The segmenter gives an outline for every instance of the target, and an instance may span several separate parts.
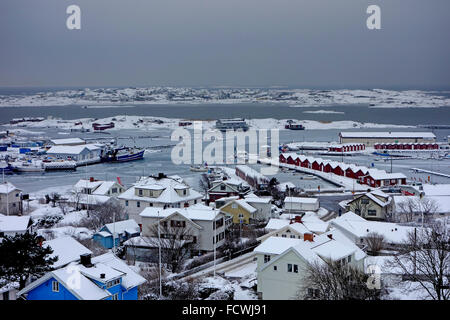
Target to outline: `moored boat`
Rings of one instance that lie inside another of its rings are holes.
[[[101,159],[105,162],[125,162],[139,160],[143,159],[145,150],[143,149],[123,147],[121,148],[112,149],[110,150],[105,152]]]

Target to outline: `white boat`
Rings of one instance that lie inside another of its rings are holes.
[[[208,171],[208,168],[204,166],[191,166],[190,169],[190,171],[197,172],[204,172]]]
[[[44,172],[45,170],[42,165],[42,163],[28,162],[22,162],[18,161],[20,162],[14,162],[12,163],[13,169],[14,171],[19,172],[29,173],[32,172]]]

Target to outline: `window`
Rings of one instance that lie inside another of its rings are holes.
[[[275,264],[273,267],[274,272],[275,271],[277,271],[277,266]]]
[[[351,260],[351,256],[348,256],[348,261],[350,264]]]
[[[117,193],[117,188],[112,188],[111,191],[113,194],[116,193]]]
[[[118,293],[116,293],[112,296],[112,300],[119,300],[119,296]]]
[[[367,199],[361,199],[361,203],[364,204],[369,204],[369,200]]]
[[[125,201],[125,206],[128,206],[129,204],[128,200]]]
[[[152,207],[153,207],[153,203],[149,203],[149,206]]]
[[[136,201],[138,202],[136,204],[139,209],[140,206],[140,201]]]
[[[55,292],[59,292],[59,282],[57,281],[52,281],[52,291]]]
[[[220,190],[224,191],[226,189],[225,185],[221,185]]]
[[[298,273],[298,265],[294,264],[293,267],[293,271],[294,273]]]
[[[270,255],[264,255],[264,263],[266,263],[270,261],[271,257]]]
[[[142,197],[143,193],[142,189],[139,189],[138,191],[140,197],[141,195]]]
[[[290,235],[290,238],[295,238],[295,235]]]
[[[285,238],[286,238],[286,234],[282,234],[282,237]]]
[[[292,272],[293,267],[292,264],[288,264],[287,267],[287,272]]]
[[[376,210],[368,210],[368,215],[371,216],[376,216],[377,214]]]

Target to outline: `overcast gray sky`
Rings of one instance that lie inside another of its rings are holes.
[[[163,85],[186,86],[277,86],[316,87],[409,87],[435,88],[450,87],[450,43],[448,34],[450,29],[450,0],[192,0],[0,0],[0,86],[144,86]],[[381,6],[382,30],[367,30],[366,25],[366,10],[369,3]],[[81,30],[71,31],[66,28],[66,7],[74,3],[81,7]]]

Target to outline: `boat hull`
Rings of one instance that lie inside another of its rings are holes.
[[[145,150],[143,150],[139,152],[134,154],[128,154],[116,156],[116,158],[111,161],[116,162],[125,162],[139,160],[143,159]]]

